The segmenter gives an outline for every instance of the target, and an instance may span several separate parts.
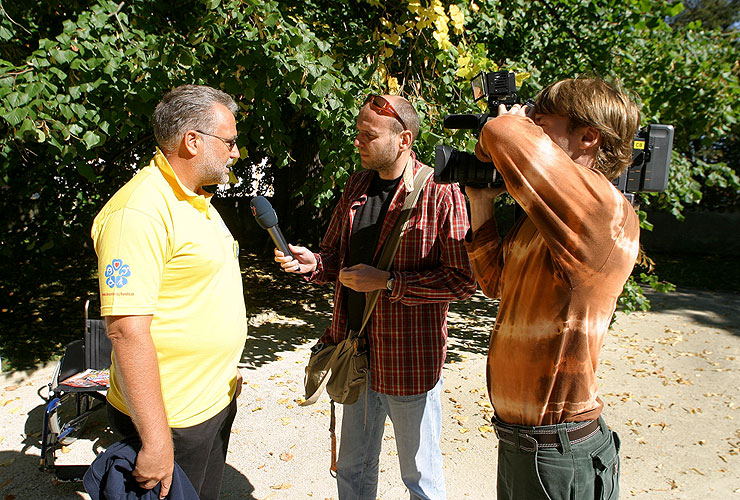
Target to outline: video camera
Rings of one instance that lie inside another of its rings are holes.
[[[634,137],[633,144],[633,158],[632,163],[623,174],[612,182],[625,196],[631,203],[635,203],[634,192],[661,192],[667,188],[674,132],[674,127],[670,125],[650,124],[646,128],[638,130]]]
[[[634,193],[648,191],[653,192],[664,191],[667,186],[674,131],[673,125],[652,124],[636,132],[633,143],[633,162],[623,175],[613,181],[614,185],[634,204]],[[515,73],[506,71],[479,73],[471,82],[473,94],[476,101],[487,97],[488,113],[478,114],[459,114],[447,115],[444,120],[444,127],[451,129],[475,129],[478,134],[487,121],[497,115],[499,104],[505,104],[507,109],[518,102]],[[440,184],[457,183],[474,187],[493,187],[503,185],[503,180],[491,162],[482,162],[473,154],[457,150],[445,145],[437,145],[435,149],[435,165],[434,181]]]
[[[476,101],[486,97],[488,113],[478,114],[455,114],[444,116],[444,127],[450,129],[474,129],[478,135],[488,119],[497,116],[499,104],[505,104],[507,109],[518,102],[515,74],[506,70],[497,72],[479,73],[471,82],[473,94]],[[468,185],[475,187],[499,186],[503,184],[503,180],[492,163],[479,161],[474,154],[456,150],[446,145],[437,145],[435,149],[435,168],[434,179],[436,183],[443,184],[456,182],[463,186]]]

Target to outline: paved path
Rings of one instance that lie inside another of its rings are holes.
[[[605,344],[599,374],[602,397],[606,404],[605,419],[623,437],[621,498],[658,499],[740,499],[740,295],[689,291],[662,295],[650,294],[654,311],[620,316]],[[242,370],[245,382],[232,437],[222,497],[237,499],[337,499],[334,481],[329,475],[328,398],[308,407],[300,407],[303,371],[312,339],[328,324],[330,312],[328,304],[309,308],[298,308],[253,318]],[[484,361],[497,306],[478,294],[471,300],[455,306],[450,314],[450,354],[444,370],[443,443],[449,499],[495,499],[496,439],[487,420],[492,412],[485,390]],[[0,500],[88,498],[79,484],[52,484],[50,474],[37,471],[43,406],[37,392],[51,377],[51,366],[28,373],[16,373],[0,378]],[[101,419],[90,424],[85,436],[58,454],[58,463],[89,463],[97,452],[116,441]],[[400,481],[392,429],[388,426],[381,456],[381,474],[378,497],[384,500],[409,498]]]

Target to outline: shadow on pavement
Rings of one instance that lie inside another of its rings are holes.
[[[82,482],[57,482],[52,471],[41,471],[39,467],[42,433],[45,405],[41,404],[28,412],[24,428],[23,451],[0,451],[0,498],[30,499],[50,498],[79,500],[85,490]],[[71,453],[83,451],[89,460],[70,460],[61,449],[56,452],[57,463],[87,465],[92,462],[94,455],[103,452],[121,437],[108,426],[105,411],[98,411],[90,417],[84,430],[78,439],[67,446]],[[227,463],[224,473],[222,492],[222,498],[235,498],[256,500],[253,494],[255,488],[246,476]]]
[[[299,305],[281,310],[277,313],[269,313],[258,315],[250,321],[247,340],[242,354],[241,363],[242,368],[254,370],[261,366],[277,360],[277,353],[292,350],[303,344],[308,342],[312,343],[321,336],[329,325],[331,320],[331,306],[327,303],[323,302],[311,306],[308,311]]]
[[[709,327],[726,329],[736,336],[740,336],[740,322],[738,314],[740,307],[740,294],[724,292],[718,293],[709,291],[686,289],[680,289],[675,292],[661,293],[650,290],[644,290],[645,295],[649,298],[652,312],[663,313],[670,313],[674,311],[679,311],[701,325]]]
[[[462,360],[465,354],[487,354],[491,335],[498,311],[498,301],[488,298],[478,291],[474,296],[465,301],[451,302],[448,314],[448,349],[447,362],[453,361],[457,362]]]

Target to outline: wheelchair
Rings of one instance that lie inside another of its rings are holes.
[[[84,307],[84,337],[68,344],[62,357],[56,367],[48,387],[44,417],[41,448],[40,467],[42,471],[52,472],[58,481],[80,481],[89,465],[55,465],[56,453],[62,446],[68,446],[80,436],[89,417],[99,410],[105,408],[108,385],[107,372],[111,363],[112,344],[106,333],[104,319],[91,319],[87,316],[91,300],[86,300]]]

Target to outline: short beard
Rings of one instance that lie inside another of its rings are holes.
[[[393,150],[392,146],[390,146],[382,151],[379,157],[377,156],[373,160],[360,158],[363,168],[380,172],[392,171],[395,163],[398,157],[398,152]]]
[[[228,183],[229,177],[228,171],[225,171],[225,167],[228,167],[233,161],[232,157],[224,164],[219,161],[216,156],[212,154],[212,151],[209,147],[204,153],[204,157],[200,166],[201,176],[202,178],[201,185],[207,185],[224,184]]]

